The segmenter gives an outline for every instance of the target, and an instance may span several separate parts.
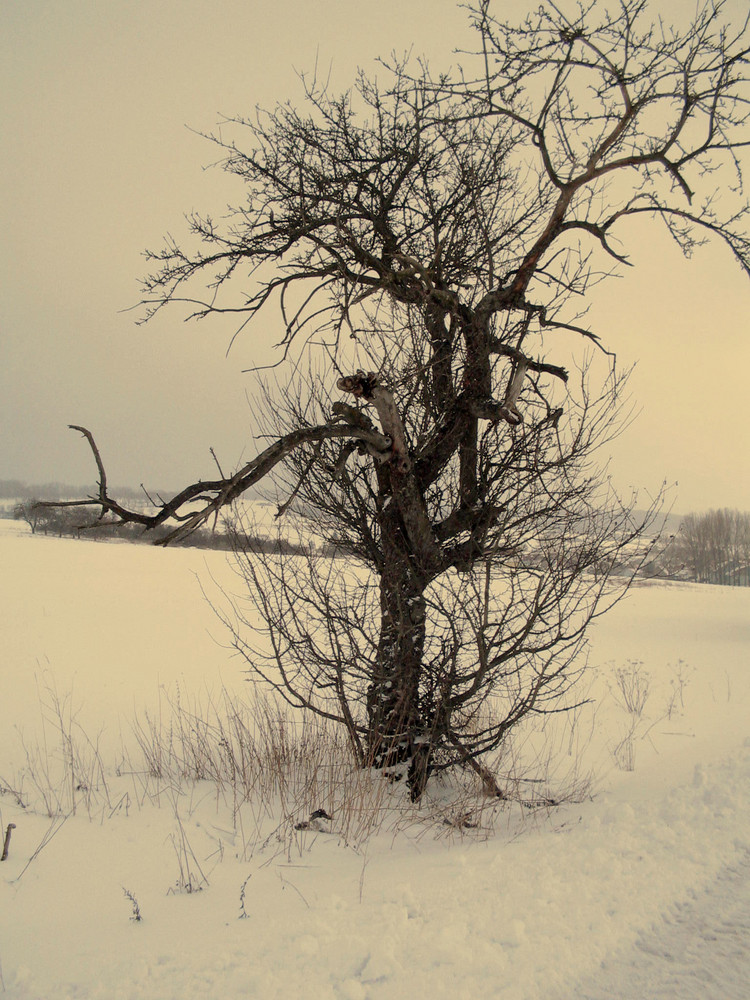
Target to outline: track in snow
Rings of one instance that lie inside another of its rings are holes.
[[[632,949],[603,963],[598,974],[583,982],[571,996],[581,1000],[748,1000],[750,996],[750,850],[745,849],[732,864],[724,867],[711,885],[685,902],[676,904],[662,924],[641,935]]]

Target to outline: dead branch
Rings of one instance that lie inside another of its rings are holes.
[[[158,503],[156,513],[150,514],[127,508],[111,497],[108,492],[105,468],[92,432],[78,425],[70,425],[88,439],[99,473],[99,496],[71,501],[39,501],[36,507],[100,507],[100,518],[109,513],[120,523],[136,523],[150,531],[170,520],[180,521],[179,525],[156,544],[164,545],[187,538],[223,507],[232,503],[294,451],[305,445],[333,439],[351,438],[373,448],[387,460],[391,450],[391,442],[389,438],[373,429],[339,422],[311,427],[300,428],[280,438],[231,476],[219,480],[199,481],[185,488],[172,499]],[[195,504],[202,505],[196,510],[190,507]]]

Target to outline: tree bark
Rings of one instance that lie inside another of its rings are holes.
[[[408,782],[412,798],[416,800],[421,796],[428,777],[431,748],[427,725],[420,701],[420,684],[426,632],[425,586],[445,567],[444,555],[434,532],[409,450],[404,427],[393,394],[380,384],[375,374],[359,371],[355,375],[341,378],[338,387],[373,405],[378,415],[382,431],[392,442],[390,460],[378,470],[380,511],[378,515],[382,564],[380,584],[381,623],[375,671],[367,693],[368,728],[367,755],[372,766],[386,769],[408,764]]]
[[[420,683],[426,631],[425,579],[415,564],[403,526],[397,503],[390,498],[381,516],[381,535],[384,564],[380,582],[381,623],[376,668],[367,695],[368,723],[368,755],[372,766],[388,769],[408,764],[408,781],[413,799],[418,799],[426,782],[428,763],[425,759],[424,728],[420,707]]]

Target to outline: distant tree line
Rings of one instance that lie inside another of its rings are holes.
[[[645,563],[639,574],[653,578],[690,580],[702,583],[730,586],[750,586],[750,513],[725,508],[701,514],[691,513],[682,519],[678,530],[653,558]],[[147,531],[137,524],[121,525],[106,521],[91,521],[82,516],[80,508],[37,506],[37,495],[32,494],[13,505],[9,512],[16,520],[25,520],[34,534],[104,540],[113,539],[152,543],[157,542],[171,530],[166,526]],[[181,542],[186,546],[229,551],[234,548],[261,553],[302,554],[309,547],[288,539],[243,532],[237,519],[225,516],[213,529],[203,528]],[[622,566],[592,564],[592,574],[625,572],[643,559],[640,551],[632,559],[624,558]],[[332,558],[344,556],[346,552],[334,541],[322,541],[317,548],[320,554]],[[519,562],[528,568],[536,566],[541,555],[532,548],[518,554]],[[0,481],[0,499],[6,498],[3,490],[8,484],[21,485],[15,481]],[[44,491],[45,498],[54,498],[55,491],[51,486]],[[70,487],[58,485],[61,496],[69,495]],[[25,497],[25,493],[15,489],[9,495],[16,498]],[[136,490],[129,490],[133,497],[139,496]]]
[[[122,526],[107,520],[93,521],[82,514],[80,508],[39,506],[34,497],[16,503],[12,510],[13,519],[27,522],[32,533],[60,537],[87,538],[97,540],[122,540],[153,544],[168,534],[170,529],[165,526],[146,531],[140,525],[132,524]],[[234,523],[224,518],[214,529],[204,528],[192,534],[180,544],[185,546],[229,551],[240,542],[248,551],[269,554],[293,555],[302,553],[306,547],[289,539],[242,532]]]
[[[711,510],[704,514],[690,514],[683,520],[678,539],[678,547],[693,578],[698,582],[736,586],[750,586],[750,513],[727,509]]]
[[[75,496],[94,494],[98,494],[98,487],[92,484],[81,486],[74,486],[57,482],[49,482],[41,484],[30,484],[16,479],[0,480],[0,500],[16,500],[21,501],[42,498],[51,501],[59,501]],[[119,487],[116,492],[125,499],[134,500],[143,500],[145,496],[143,488]],[[175,493],[159,491],[159,497],[172,497]]]
[[[750,586],[750,513],[725,508],[700,514],[691,513],[682,520],[679,530],[668,546],[650,568],[650,575],[664,577],[691,580],[702,583],[730,586]]]

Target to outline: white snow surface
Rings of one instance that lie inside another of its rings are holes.
[[[685,998],[724,1000],[750,996],[750,590],[679,584],[641,584],[592,630],[587,684],[592,703],[546,727],[553,758],[544,789],[564,791],[573,770],[595,773],[588,794],[553,808],[529,809],[517,802],[499,804],[477,829],[454,830],[441,823],[434,791],[400,830],[388,825],[367,841],[352,844],[333,832],[293,831],[280,843],[249,845],[233,807],[209,782],[185,782],[139,797],[137,780],[118,767],[135,715],[176,684],[186,698],[220,688],[251,698],[241,665],[222,644],[222,631],[200,589],[234,585],[225,554],[34,537],[13,522],[0,522],[0,780],[0,833],[13,823],[8,859],[0,865],[0,995],[5,1000],[283,998],[534,1000]],[[111,803],[50,818],[42,808],[21,807],[9,789],[20,784],[50,691],[55,689],[106,762]],[[643,716],[633,718],[617,698],[616,668],[635,669],[651,677]],[[199,893],[174,892],[179,873],[175,843],[185,843],[207,883]],[[538,749],[541,735],[530,731],[517,739],[516,760]],[[136,923],[126,889],[136,899],[143,919]]]

